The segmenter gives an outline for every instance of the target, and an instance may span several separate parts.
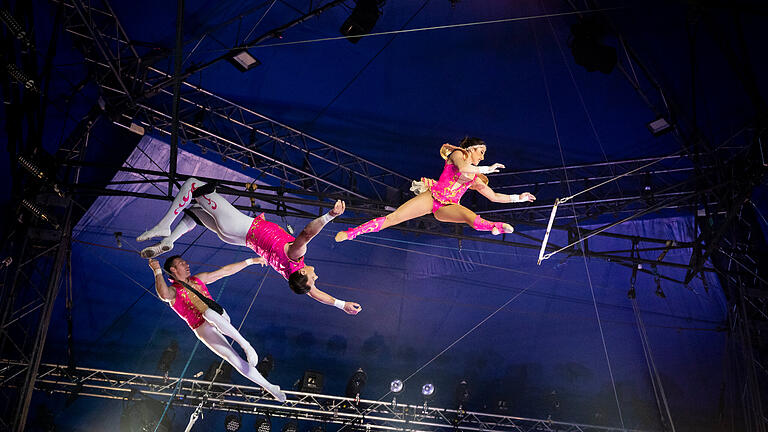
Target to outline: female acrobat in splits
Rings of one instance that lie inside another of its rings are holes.
[[[263,266],[267,261],[263,258],[249,258],[248,260],[227,265],[215,271],[191,275],[189,264],[177,255],[167,259],[164,264],[165,270],[173,276],[174,281],[170,288],[165,282],[162,270],[157,260],[149,259],[149,265],[155,273],[155,287],[160,298],[169,303],[172,308],[189,326],[198,338],[216,354],[229,363],[242,375],[262,387],[279,401],[285,402],[286,396],[279,387],[267,381],[256,369],[259,357],[253,348],[230,323],[230,318],[222,307],[219,312],[212,309],[209,304],[219,308],[218,304],[213,301],[206,285],[238,272],[249,265],[258,263]],[[243,359],[225,339],[225,335],[230,337],[238,343],[246,354],[247,361]],[[204,300],[184,286],[180,281],[197,291],[207,299]]]
[[[215,191],[213,184],[207,184],[195,178],[189,178],[184,182],[169,209],[157,225],[140,235],[136,240],[141,241],[156,237],[163,237],[160,242],[141,251],[141,256],[145,258],[153,258],[172,249],[175,241],[183,235],[193,229],[199,223],[217,234],[222,241],[229,244],[248,247],[265,259],[267,264],[288,280],[290,288],[297,294],[307,294],[315,300],[324,304],[335,306],[351,316],[363,310],[358,303],[341,301],[318,289],[314,284],[318,277],[313,266],[304,265],[304,257],[308,244],[330,220],[343,213],[346,205],[341,201],[336,202],[333,209],[324,215],[311,221],[295,239],[276,224],[266,221],[263,214],[253,218],[242,213]],[[181,213],[185,214],[172,231],[171,224]]]
[[[440,154],[446,162],[439,180],[424,178],[419,181],[414,181],[411,190],[417,195],[386,216],[377,218],[349,230],[338,232],[335,237],[337,242],[353,239],[361,234],[376,232],[386,228],[432,212],[437,220],[442,222],[465,223],[479,231],[490,231],[494,235],[513,232],[513,227],[507,223],[487,221],[459,203],[460,199],[468,189],[473,189],[493,202],[505,203],[524,202],[531,202],[535,200],[535,196],[527,192],[517,195],[508,195],[494,192],[488,185],[488,179],[484,174],[494,173],[505,166],[499,163],[488,166],[478,166],[479,162],[485,159],[486,145],[480,138],[464,138],[458,147],[445,143],[440,150]]]

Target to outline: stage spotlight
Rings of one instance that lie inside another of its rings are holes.
[[[509,405],[507,401],[505,400],[497,400],[496,403],[496,411],[501,414],[506,414],[509,410]]]
[[[257,416],[255,421],[254,428],[256,432],[271,432],[271,423],[270,418],[266,415],[262,416]]]
[[[349,380],[346,389],[346,396],[350,398],[354,398],[356,404],[359,403],[360,394],[365,385],[367,380],[367,376],[363,369],[359,368],[352,376]]]
[[[463,379],[458,384],[456,390],[455,397],[456,401],[459,411],[463,410],[463,405],[469,400],[470,394],[468,390],[468,382]]]
[[[430,383],[429,383],[422,385],[422,389],[421,391],[422,395],[426,398],[429,398],[433,396],[435,389],[434,385]]]
[[[256,368],[259,373],[266,379],[274,368],[274,359],[270,354],[266,354],[265,356],[260,359],[258,363]]]
[[[230,383],[233,368],[229,363],[225,362],[221,362],[217,360],[211,363],[203,378],[206,381],[211,381],[219,383]]]
[[[179,349],[178,344],[176,340],[172,340],[162,353],[157,365],[157,369],[163,374],[165,379],[168,380],[168,374],[172,364],[176,357]]]
[[[572,53],[577,64],[584,67],[590,72],[598,70],[603,73],[607,74],[611,72],[617,62],[617,56],[615,48],[601,43],[601,39],[605,36],[606,32],[605,26],[599,18],[594,16],[589,16],[576,23],[571,26],[572,37],[569,43]]]
[[[342,25],[340,29],[340,33],[345,36],[352,43],[357,43],[361,38],[360,36],[370,33],[383,12],[381,10],[386,0],[357,0],[356,5],[348,19]]]
[[[311,371],[309,370],[304,372],[304,374],[298,384],[299,391],[310,393],[321,393],[323,388],[324,378],[323,374],[316,371]]]
[[[672,126],[664,117],[660,117],[655,120],[650,122],[646,125],[649,131],[655,136],[659,136],[671,131],[672,130]]]
[[[298,424],[296,420],[291,419],[287,422],[284,425],[281,430],[281,432],[297,432],[298,430]]]
[[[230,50],[227,60],[242,72],[245,72],[262,64],[261,62],[247,51],[248,50],[242,49],[236,49],[231,51]]]
[[[58,230],[60,227],[53,219],[53,218],[44,212],[41,208],[30,201],[24,198],[21,203],[23,207],[30,211],[33,215],[52,225],[54,229]]]
[[[225,421],[225,430],[228,432],[236,432],[241,428],[242,424],[242,419],[240,415],[235,413],[231,413],[226,416]]]
[[[396,394],[401,392],[403,390],[404,386],[403,382],[401,380],[397,379],[391,382],[390,389],[391,392]]]

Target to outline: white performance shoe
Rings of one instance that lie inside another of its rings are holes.
[[[160,255],[173,249],[174,245],[173,243],[165,239],[164,238],[161,242],[143,249],[140,253],[141,257],[147,259],[154,258]]]
[[[141,242],[157,237],[167,237],[171,234],[170,228],[160,228],[156,226],[151,229],[146,231],[137,237],[137,241]]]
[[[281,402],[286,402],[287,398],[286,394],[281,390],[279,386],[275,385],[271,385],[263,388],[267,391],[267,392],[271,394],[274,398]]]

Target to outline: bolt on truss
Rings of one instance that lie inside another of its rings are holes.
[[[260,387],[230,384],[183,378],[172,377],[80,367],[73,371],[65,366],[53,364],[41,364],[35,384],[37,390],[74,396],[126,400],[137,391],[144,395],[165,398],[171,397],[174,388],[179,385],[180,389],[174,398],[173,405],[177,407],[197,408],[203,402],[203,409],[259,414],[267,413],[271,416],[321,422],[338,425],[349,430],[402,431],[447,431],[451,430],[517,432],[536,430],[568,432],[580,432],[639,431],[632,429],[512,416],[397,403],[387,400],[368,400],[293,391],[286,391],[289,400],[283,404],[271,398]],[[14,375],[24,364],[16,361],[0,360],[0,383],[5,383],[6,377]]]

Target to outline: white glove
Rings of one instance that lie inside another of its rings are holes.
[[[496,163],[490,166],[478,166],[478,173],[483,174],[498,173],[500,168],[505,168],[504,164]]]

